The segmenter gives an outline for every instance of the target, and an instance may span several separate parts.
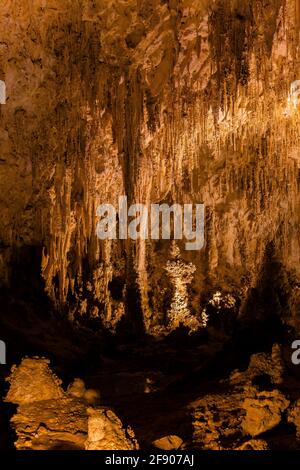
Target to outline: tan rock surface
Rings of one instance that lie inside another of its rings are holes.
[[[6,380],[11,384],[5,400],[12,403],[25,404],[43,400],[48,400],[61,398],[65,395],[61,386],[61,381],[53,374],[48,365],[50,361],[46,359],[34,358],[36,359],[27,358],[22,360],[21,365],[13,367],[10,377]]]
[[[277,390],[267,392],[259,392],[255,398],[246,398],[241,407],[247,412],[242,422],[242,428],[245,433],[255,437],[275,427],[280,423],[283,412],[289,407],[289,401]]]
[[[130,450],[138,448],[138,444],[130,427],[125,428],[120,420],[113,411],[108,408],[89,408],[87,403],[95,405],[99,403],[100,395],[98,391],[90,389],[86,390],[83,379],[76,378],[69,386],[68,393],[64,393],[60,386],[61,381],[54,375],[48,365],[50,360],[36,358],[32,359],[27,358],[22,360],[19,367],[14,366],[10,380],[10,388],[7,394],[6,401],[19,404],[16,414],[11,418],[11,424],[17,435],[16,448],[20,450],[28,449],[35,450],[70,450],[74,449],[113,450]]]
[[[135,450],[139,448],[136,440],[135,440],[133,431],[129,428],[124,428],[120,419],[116,416],[114,412],[108,409],[100,408],[89,408],[88,411],[89,418],[88,419],[88,439],[85,445],[86,450]]]
[[[70,319],[95,319],[114,331],[134,298],[140,304],[140,311],[129,320],[136,326],[143,324],[148,332],[157,335],[168,333],[179,322],[166,318],[174,289],[165,269],[170,258],[168,242],[138,241],[134,248],[131,241],[99,241],[96,236],[96,207],[103,202],[117,205],[120,194],[127,194],[129,203],[174,202],[206,203],[206,248],[196,256],[180,248],[186,263],[193,263],[196,269],[187,295],[192,330],[201,325],[199,302],[208,286],[238,295],[245,314],[252,289],[259,288],[269,255],[265,248],[271,243],[285,276],[289,314],[285,320],[298,328],[297,311],[300,301],[298,289],[300,249],[298,231],[299,109],[287,109],[291,82],[300,76],[300,67],[297,52],[299,19],[294,0],[277,0],[266,9],[260,0],[233,2],[225,0],[193,2],[189,0],[138,2],[131,0],[113,2],[60,0],[45,4],[44,0],[33,0],[30,10],[23,3],[7,0],[2,5],[0,15],[0,71],[7,87],[7,104],[1,106],[0,134],[1,148],[0,183],[2,223],[0,229],[1,248],[0,279],[3,284],[10,282],[12,255],[19,249],[30,275],[31,258],[24,255],[32,245],[38,248],[38,261],[48,296],[62,311],[69,298],[68,312]]]
[[[165,436],[158,439],[153,442],[154,447],[164,450],[177,450],[182,447],[183,441],[180,437],[179,437],[175,435],[168,435],[170,436]]]

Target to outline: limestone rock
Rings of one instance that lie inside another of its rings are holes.
[[[98,449],[129,450],[138,448],[133,432],[130,428],[124,428],[119,418],[109,408],[88,408],[87,404],[94,405],[99,404],[100,394],[97,390],[91,389],[86,390],[83,379],[76,378],[69,386],[66,394],[60,386],[61,382],[50,370],[48,359],[32,358],[27,358],[22,360],[19,367],[14,367],[9,378],[10,388],[5,400],[19,405],[16,413],[11,419],[11,424],[17,435],[15,446],[18,449],[47,450],[58,449]]]
[[[242,407],[246,411],[246,415],[242,422],[242,426],[244,433],[253,436],[257,436],[275,427],[280,423],[283,411],[285,411],[289,405],[289,401],[285,398],[283,394],[277,390],[269,392],[259,392],[255,398],[246,398],[243,403]]]
[[[249,385],[255,385],[255,379],[257,379],[257,383],[259,383],[259,378],[263,379],[269,377],[270,383],[271,384],[277,385],[282,383],[282,376],[284,372],[284,364],[282,356],[281,346],[278,344],[274,344],[272,348],[271,354],[265,353],[261,353],[253,354],[250,359],[249,365],[246,371],[240,372],[236,370],[231,374],[229,380],[232,385],[237,386],[241,385],[243,387]]]
[[[53,399],[21,404],[18,408],[17,412],[11,420],[12,425],[16,432],[18,438],[14,446],[19,450],[26,449],[38,450],[73,449],[84,449],[85,441],[87,437],[87,427],[88,417],[85,404],[81,400],[64,397],[57,399]]]
[[[120,420],[113,411],[105,408],[88,408],[88,439],[85,445],[86,450],[134,450],[139,448],[133,432],[130,428],[124,428]]]
[[[100,404],[100,402],[101,396],[99,391],[94,389],[87,389],[85,392],[83,397],[87,404],[95,406]]]
[[[262,439],[252,439],[248,441],[247,441],[237,448],[235,449],[238,450],[245,450],[249,451],[255,450],[253,451],[264,450],[270,450],[266,441]]]
[[[153,445],[157,448],[164,450],[177,450],[182,446],[183,442],[183,440],[179,437],[175,435],[168,435],[170,436],[165,436],[154,441],[153,440]]]
[[[289,402],[280,391],[276,390],[268,392],[258,392],[254,386],[241,391],[229,390],[225,391],[221,394],[209,394],[197,400],[190,405],[190,409],[192,414],[194,431],[193,436],[193,448],[197,449],[220,450],[245,450],[253,448],[264,450],[265,445],[261,439],[251,439],[245,443],[245,434],[255,437],[273,428],[279,424],[282,418],[282,413],[289,407]]]
[[[121,421],[109,408],[87,408],[83,399],[65,397],[58,399],[46,400],[19,405],[17,412],[11,420],[12,425],[16,432],[17,438],[15,445],[16,449],[49,450],[61,449],[68,450],[72,449],[85,450],[133,450],[139,448],[133,432],[130,428],[124,428]]]
[[[294,424],[296,428],[296,431],[297,439],[300,440],[300,399],[298,399],[294,404],[288,414],[288,422]]]
[[[261,353],[252,355],[247,371],[241,372],[236,371],[230,376],[230,380],[222,380],[221,383],[224,388],[223,392],[207,394],[189,405],[193,419],[193,448],[199,449],[222,450],[232,449],[242,450],[254,448],[264,449],[265,445],[261,439],[251,439],[245,443],[245,435],[255,437],[277,426],[281,421],[283,412],[288,408],[289,402],[280,390],[276,389],[274,382],[282,380],[282,360],[278,353],[279,348],[275,345],[271,354]],[[265,375],[270,376],[271,391],[262,383],[262,389],[252,382]],[[293,416],[297,416],[296,410]]]
[[[25,2],[16,5],[14,0],[7,0],[1,4],[0,31],[1,78],[6,83],[7,101],[1,108],[1,154],[0,177],[1,243],[0,282],[15,289],[10,279],[11,263],[17,253],[24,265],[26,291],[35,296],[33,281],[41,271],[47,295],[57,307],[78,321],[96,320],[114,331],[131,303],[131,295],[136,296],[141,309],[139,321],[153,335],[166,334],[183,322],[171,321],[178,314],[194,330],[200,325],[196,307],[207,288],[207,279],[221,291],[236,290],[243,306],[247,305],[250,290],[259,286],[266,263],[266,246],[272,241],[275,254],[286,272],[295,271],[295,278],[300,279],[299,212],[296,208],[299,195],[298,175],[299,157],[299,105],[290,116],[285,113],[291,81],[298,76],[299,25],[293,0],[270,2],[267,15],[262,0],[242,1],[135,1],[52,0],[35,0],[29,12]],[[206,207],[206,249],[198,255],[185,251],[185,266],[194,265],[193,281],[178,291],[165,270],[169,259],[169,241],[141,240],[124,245],[122,240],[98,240],[95,228],[98,221],[96,209],[101,202],[117,205],[118,197],[126,193],[130,202],[147,203],[169,200],[179,204],[204,202]],[[291,313],[288,323],[298,326],[299,294],[289,304]],[[26,254],[32,246],[39,248],[37,257]],[[166,325],[164,312],[169,312],[170,325]],[[281,302],[273,302],[281,314]],[[287,281],[287,291],[294,290]],[[32,271],[33,258],[37,267]]]
[[[243,397],[243,393],[236,393],[227,391],[222,394],[208,394],[192,403],[190,406],[193,422],[194,431],[193,436],[193,448],[197,449],[218,450],[223,450],[235,448],[237,444],[242,437],[241,423],[243,416],[243,411],[241,407]]]
[[[79,398],[85,400],[87,404],[92,405],[99,405],[100,403],[100,393],[98,390],[92,389],[86,389],[85,384],[83,380],[79,378],[75,378],[73,382],[69,385],[67,391],[68,395],[75,398]]]
[[[83,380],[79,378],[75,378],[73,382],[68,386],[67,390],[67,394],[72,397],[77,398],[83,398],[84,395],[86,390],[85,388],[85,384]]]
[[[18,367],[13,366],[10,377],[7,379],[11,386],[4,401],[21,404],[26,403],[31,403],[36,401],[56,399],[64,397],[64,393],[61,387],[61,381],[53,374],[48,365],[50,361],[43,358],[25,358]]]

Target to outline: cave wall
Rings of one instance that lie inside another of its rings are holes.
[[[0,278],[3,285],[10,285],[14,253],[23,253],[26,247],[38,247],[40,271],[48,296],[59,310],[66,310],[70,319],[94,318],[113,331],[122,317],[127,317],[135,329],[142,328],[155,335],[163,334],[178,326],[175,316],[192,329],[197,329],[203,320],[202,309],[212,292],[220,290],[241,300],[241,315],[251,290],[259,285],[270,247],[280,269],[284,269],[289,296],[284,320],[297,327],[296,313],[299,307],[299,110],[294,102],[288,101],[291,83],[300,78],[299,49],[300,8],[297,0],[198,0],[115,0],[36,0],[28,1],[2,0],[0,15],[0,73],[7,86],[7,102],[0,109],[0,209]],[[181,241],[176,248],[167,241],[98,240],[96,234],[96,208],[101,202],[117,205],[119,195],[127,194],[128,203],[205,203],[205,248],[196,252],[185,251]],[[171,266],[179,266],[175,278]]]

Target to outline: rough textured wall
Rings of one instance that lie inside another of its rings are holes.
[[[251,311],[251,302],[263,303],[263,294],[256,287],[270,283],[270,289],[280,284],[284,292],[277,292],[274,310],[286,316],[284,320],[297,327],[296,314],[299,302],[299,111],[288,99],[291,83],[299,77],[299,6],[297,0],[197,0],[115,0],[35,0],[29,1],[1,0],[0,21],[0,73],[7,86],[8,102],[1,106],[0,205],[0,267],[2,284],[10,284],[15,257],[21,259],[34,247],[41,273],[47,293],[59,309],[66,309],[70,318],[99,318],[108,328],[114,328],[122,316],[127,317],[135,329],[145,327],[148,332],[160,334],[177,326],[176,316],[193,329],[202,325],[204,305],[216,290],[232,295],[241,302],[240,315],[259,314]],[[206,203],[205,248],[198,252],[186,252],[181,243],[174,247],[167,241],[99,241],[96,236],[96,207],[101,203],[117,203],[121,194],[127,194],[129,202]],[[32,273],[29,255],[28,276]]]

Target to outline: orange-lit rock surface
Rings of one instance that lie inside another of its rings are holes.
[[[0,403],[0,448],[4,436],[17,449],[143,449],[164,448],[229,450],[299,449],[300,423],[300,369],[292,360],[292,343],[300,334],[300,237],[299,232],[300,98],[300,9],[298,0],[65,0],[0,1],[0,80],[6,84],[6,103],[0,106],[0,339],[7,347],[7,364],[0,367],[0,379],[8,378],[11,365],[20,364],[10,375],[10,384],[0,381],[0,393],[7,400]],[[184,240],[100,240],[96,233],[99,204],[117,205],[123,194],[130,204],[205,204],[205,245],[200,251],[186,251]]]
[[[284,305],[277,306],[278,314],[286,313],[285,321],[299,328],[295,313],[299,307],[299,197],[298,193],[299,109],[287,105],[291,82],[299,78],[299,13],[296,0],[266,2],[258,0],[170,1],[51,1],[34,0],[30,6],[7,0],[0,7],[0,70],[7,87],[7,104],[1,106],[0,130],[1,148],[0,182],[1,198],[1,282],[7,285],[20,258],[42,276],[48,296],[71,318],[93,318],[113,330],[125,315],[136,330],[143,326],[149,332],[159,336],[172,329],[166,316],[173,287],[165,269],[170,253],[169,242],[143,241],[99,241],[96,236],[96,206],[101,203],[117,203],[119,195],[126,194],[130,203],[173,202],[204,202],[206,206],[206,246],[199,253],[187,252],[179,245],[183,258],[196,266],[188,294],[189,312],[199,320],[207,292],[219,289],[236,295],[241,301],[243,314],[249,314],[247,307],[252,290],[260,284],[271,256],[275,256],[290,294]]]
[[[10,386],[5,402],[19,403],[17,412],[12,418],[11,423],[16,432],[17,438],[14,446],[20,450],[112,450],[133,450],[139,448],[131,428],[124,428],[122,423],[111,409],[97,406],[90,408],[84,396],[80,397],[71,396],[58,387],[60,382],[46,364],[50,362],[40,358],[31,359],[27,358],[22,361],[19,367],[15,366],[10,379]],[[30,393],[30,389],[37,393]]]

